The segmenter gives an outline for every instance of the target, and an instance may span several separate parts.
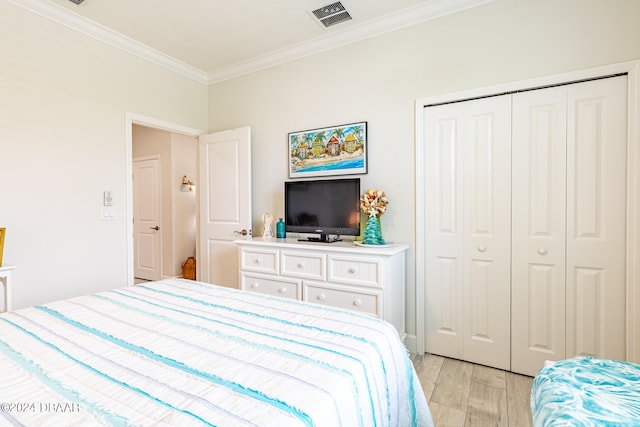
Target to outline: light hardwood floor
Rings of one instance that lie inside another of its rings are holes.
[[[480,365],[430,354],[413,355],[412,359],[430,408],[436,427],[477,426],[512,426],[523,427],[532,426],[532,420],[529,399],[533,378]]]

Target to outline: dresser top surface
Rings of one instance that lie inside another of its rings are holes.
[[[409,247],[408,245],[395,243],[386,245],[365,245],[357,244],[351,240],[339,241],[330,243],[309,241],[304,240],[300,242],[297,238],[275,239],[254,238],[249,240],[240,239],[233,242],[241,246],[257,246],[284,249],[294,249],[321,250],[327,252],[349,252],[376,255],[392,255],[406,251]]]

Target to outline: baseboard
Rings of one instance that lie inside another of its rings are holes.
[[[404,342],[406,347],[409,352],[415,354],[417,351],[417,339],[416,335],[410,335],[408,334],[405,339]]]

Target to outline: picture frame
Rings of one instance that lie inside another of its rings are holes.
[[[367,121],[359,122],[289,133],[287,141],[288,150],[289,178],[300,178],[358,174],[368,174],[367,157],[368,150],[367,127]]]
[[[2,265],[3,252],[5,236],[6,232],[6,228],[0,228],[0,268]]]

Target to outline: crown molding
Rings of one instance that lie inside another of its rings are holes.
[[[334,32],[253,58],[221,69],[208,72],[208,83],[212,84],[231,79],[336,48],[362,40],[451,14],[495,1],[496,0],[435,0],[401,10],[395,13],[373,20],[359,24],[355,24],[348,28]]]
[[[208,80],[205,72],[150,47],[135,40],[75,13],[63,7],[49,1],[35,0],[6,0],[9,2],[53,21],[129,53],[135,56],[192,79],[203,84],[207,84]]]
[[[203,84],[208,85],[231,79],[329,50],[372,37],[495,1],[496,0],[435,0],[426,2],[371,21],[353,25],[343,30],[333,31],[325,35],[281,49],[226,67],[208,72],[203,71],[75,13],[50,1],[36,0],[6,0],[9,2],[53,21],[141,58]]]

